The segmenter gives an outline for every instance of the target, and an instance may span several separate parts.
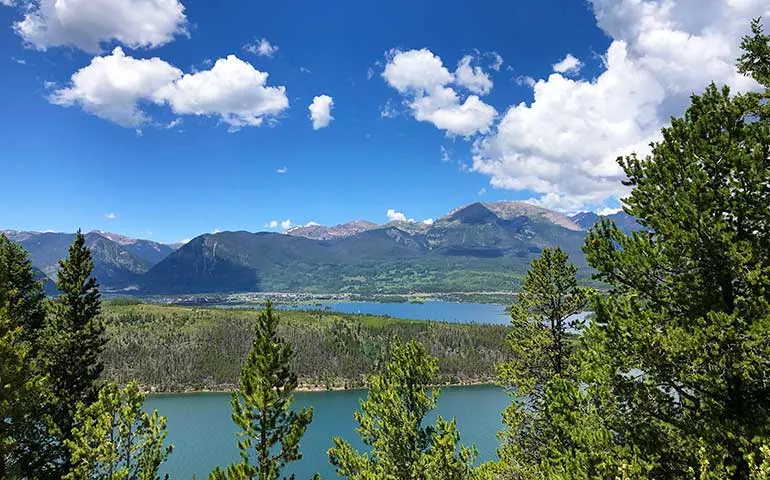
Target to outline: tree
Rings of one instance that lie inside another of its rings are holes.
[[[516,301],[511,308],[512,329],[507,338],[511,353],[510,359],[499,367],[499,381],[508,387],[515,400],[503,413],[503,422],[507,429],[501,433],[502,443],[499,454],[504,463],[521,475],[541,462],[548,451],[548,442],[554,441],[554,436],[545,434],[547,418],[543,417],[545,389],[554,378],[567,378],[575,341],[575,332],[582,327],[582,322],[575,315],[585,310],[589,291],[578,286],[576,277],[577,268],[568,261],[568,255],[557,247],[544,249],[541,255],[533,260]]]
[[[0,423],[0,449],[0,478],[4,469],[15,469],[14,475],[35,478],[46,478],[51,463],[50,448],[52,442],[50,432],[50,417],[46,411],[47,395],[46,377],[41,366],[40,345],[40,336],[45,320],[44,292],[25,250],[0,233],[0,358],[0,417],[7,421]]]
[[[291,369],[292,354],[291,345],[276,334],[280,317],[273,312],[272,304],[268,299],[265,312],[259,314],[251,350],[241,371],[239,390],[232,398],[233,422],[240,427],[238,446],[242,457],[241,462],[231,465],[224,471],[218,467],[210,475],[210,479],[245,479],[274,480],[279,478],[283,469],[288,463],[301,459],[302,455],[299,448],[300,441],[313,417],[312,409],[303,409],[298,412],[291,410],[293,394],[298,384],[297,376]]]
[[[45,308],[43,302],[45,296],[41,281],[37,280],[38,275],[33,268],[26,251],[19,245],[9,240],[4,234],[0,234],[0,307],[4,307],[9,321],[22,329],[21,334],[24,338],[32,342],[31,348],[35,348],[35,340],[45,321]]]
[[[0,479],[12,476],[20,476],[24,466],[25,452],[29,447],[27,434],[32,428],[30,424],[37,424],[41,419],[35,416],[36,408],[44,399],[44,378],[40,376],[36,368],[36,360],[31,354],[31,345],[23,337],[23,328],[12,322],[7,312],[7,307],[1,307],[0,312],[0,420],[0,457]]]
[[[160,478],[159,471],[161,465],[172,452],[173,446],[164,446],[166,435],[166,418],[158,415],[157,410],[150,414],[141,410],[144,398],[136,383],[131,383],[122,389],[110,382],[100,389],[97,400],[91,404],[79,403],[71,438],[64,441],[70,455],[70,470],[63,478],[67,480],[155,480]]]
[[[93,264],[90,252],[86,246],[84,236],[78,231],[75,240],[69,249],[67,258],[59,262],[57,285],[61,294],[52,307],[52,311],[41,337],[41,353],[53,398],[50,408],[57,430],[58,440],[55,444],[61,464],[60,477],[66,472],[68,457],[63,447],[65,441],[69,439],[75,422],[76,407],[80,403],[89,404],[96,400],[98,392],[98,383],[103,367],[100,359],[106,340],[104,334],[105,326],[100,316],[100,295],[96,279],[92,277]]]
[[[661,141],[652,145],[652,154],[644,159],[633,155],[619,159],[633,192],[624,201],[626,210],[648,229],[628,236],[606,220],[589,232],[585,247],[589,264],[598,271],[598,277],[611,287],[607,296],[594,299],[595,318],[585,354],[585,384],[608,386],[615,406],[608,416],[617,443],[638,450],[641,457],[654,466],[649,476],[656,478],[685,478],[705,463],[720,467],[709,478],[749,479],[749,456],[756,450],[752,440],[770,437],[770,235],[770,210],[766,204],[770,194],[770,76],[770,42],[758,21],[753,23],[753,35],[744,39],[739,69],[767,87],[763,93],[732,95],[729,89],[710,85],[702,95],[694,95],[683,118],[673,119],[670,127],[663,129]]]
[[[429,386],[434,380],[438,369],[436,359],[430,356],[422,345],[414,341],[405,344],[393,343],[391,360],[387,363],[384,374],[374,376],[368,381],[369,391],[366,400],[361,402],[361,411],[354,414],[359,426],[357,430],[365,444],[372,448],[369,453],[358,453],[349,443],[338,437],[334,438],[334,447],[329,450],[330,461],[337,469],[338,474],[354,480],[372,480],[376,479],[393,480],[464,479],[470,475],[474,455],[473,451],[460,446],[458,451],[459,436],[454,421],[449,422],[439,417],[436,426],[423,426],[425,415],[435,407],[438,396],[436,388],[429,392]]]

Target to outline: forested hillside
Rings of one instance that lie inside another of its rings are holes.
[[[346,315],[323,312],[282,311],[279,333],[294,346],[293,367],[303,385],[323,387],[363,387],[366,378],[380,370],[389,356],[389,348],[394,339],[417,340],[425,345],[430,354],[438,358],[440,383],[492,382],[496,378],[495,366],[506,358],[505,336],[510,328],[498,325],[468,325],[421,321],[412,321],[364,315]],[[106,322],[109,341],[103,355],[106,376],[121,383],[136,380],[145,388],[164,392],[209,389],[231,389],[235,386],[241,365],[251,346],[255,320],[260,311],[194,308],[147,305],[106,305],[102,314]]]

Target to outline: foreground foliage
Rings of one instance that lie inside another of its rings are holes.
[[[368,383],[369,391],[366,399],[361,402],[361,411],[354,414],[363,443],[372,449],[366,453],[357,452],[349,443],[338,437],[334,439],[334,447],[329,450],[330,462],[336,467],[339,475],[355,480],[397,480],[460,479],[469,478],[474,455],[472,450],[458,445],[459,437],[454,420],[448,421],[439,416],[436,425],[424,426],[425,415],[435,407],[439,392],[428,387],[434,381],[437,370],[437,363],[420,344],[413,341],[405,344],[396,343],[393,347],[391,360],[387,364],[384,373],[372,377]]]
[[[297,412],[292,410],[293,393],[297,386],[297,377],[291,368],[292,351],[290,343],[278,336],[277,330],[279,319],[268,300],[265,311],[258,316],[251,350],[241,371],[238,392],[232,396],[232,420],[240,428],[238,446],[242,460],[224,470],[218,467],[208,477],[213,480],[242,479],[277,480],[288,463],[302,458],[299,448],[300,441],[313,417],[312,409],[303,409]]]
[[[155,480],[160,478],[159,471],[161,465],[172,451],[172,446],[164,446],[166,435],[166,418],[158,415],[157,410],[150,414],[142,410],[144,395],[140,393],[137,385],[133,382],[121,390],[114,384],[108,383],[99,391],[97,400],[91,404],[79,404],[77,410],[71,439],[65,440],[65,445],[71,453],[71,470],[64,476],[64,480]]]

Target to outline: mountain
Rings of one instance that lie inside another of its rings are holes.
[[[139,277],[174,250],[169,246],[146,240],[141,240],[101,231],[85,233],[86,244],[91,250],[94,263],[94,274],[99,281],[104,291],[128,288],[136,284]],[[75,233],[39,232],[25,232],[6,230],[2,233],[25,248],[29,252],[33,266],[52,282],[56,279],[59,259],[66,257],[69,247],[75,239]],[[51,293],[51,285],[46,283],[47,293]]]
[[[605,217],[615,222],[620,230],[627,234],[644,229],[638,222],[637,219],[624,211],[622,210],[606,216],[601,216],[593,212],[581,212],[568,218],[581,227],[582,230],[588,230],[601,220],[601,218]]]
[[[364,220],[357,220],[330,227],[316,224],[310,224],[289,229],[286,233],[290,235],[308,238],[318,240],[327,240],[350,237],[354,235],[377,227],[377,224]]]
[[[94,259],[94,274],[105,292],[128,292],[142,295],[257,291],[383,293],[516,290],[532,259],[547,247],[559,246],[567,252],[586,281],[590,276],[582,250],[585,233],[600,217],[590,211],[569,217],[548,209],[520,202],[477,202],[457,208],[431,223],[398,221],[381,224],[359,220],[329,227],[312,224],[288,230],[285,234],[264,232],[254,233],[242,231],[200,235],[187,243],[173,246],[102,231],[88,232],[85,237]],[[54,290],[58,259],[65,257],[75,235],[67,233],[4,231],[7,236],[28,250],[34,266],[48,279],[46,291]],[[633,217],[621,212],[609,216],[625,231],[640,228]]]
[[[431,225],[418,222],[392,222],[382,225],[358,222],[321,229],[314,225],[282,234],[270,233],[224,232],[199,236],[172,253],[143,276],[139,281],[140,293],[189,293],[247,291],[337,291],[360,292],[453,291],[473,289],[512,290],[533,257],[546,247],[559,245],[571,254],[579,265],[585,265],[580,250],[585,234],[578,225],[559,213],[519,202],[472,203],[452,211]]]

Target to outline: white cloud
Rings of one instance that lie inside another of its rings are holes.
[[[152,97],[158,102],[167,102],[175,113],[210,116],[217,116],[234,129],[247,126],[260,126],[265,118],[277,115],[289,106],[284,86],[273,87],[265,85],[269,74],[256,69],[250,64],[233,55],[216,60],[212,69],[186,75],[162,87]]]
[[[617,208],[612,208],[606,207],[594,212],[601,216],[607,216],[615,214],[623,210],[623,209],[619,207]]]
[[[418,50],[410,50],[405,52],[395,49],[388,52],[389,61],[382,74],[387,83],[402,93],[413,92],[422,94],[452,82],[453,76],[443,65],[442,60],[426,48]]]
[[[84,111],[126,127],[135,127],[149,121],[148,117],[138,106],[138,101],[150,99],[159,89],[180,77],[182,73],[179,69],[156,57],[148,59],[136,59],[125,55],[121,47],[116,47],[110,55],[94,57],[89,65],[82,68],[72,75],[70,85],[54,91],[48,99],[55,104],[65,106],[79,105]]]
[[[246,51],[260,56],[267,57],[272,57],[276,54],[279,49],[278,45],[271,44],[265,37],[254,43],[244,45],[243,48]]]
[[[646,0],[591,0],[599,26],[613,39],[604,57],[604,71],[592,80],[573,80],[556,73],[534,84],[534,101],[511,106],[500,121],[495,133],[474,144],[473,170],[490,176],[491,185],[498,188],[533,191],[541,196],[534,200],[545,206],[565,211],[597,208],[628,193],[621,182],[625,177],[615,161],[616,157],[634,152],[642,156],[649,153],[649,142],[660,139],[660,129],[669,122],[670,116],[683,114],[692,92],[700,92],[711,81],[728,85],[739,91],[755,88],[755,83],[735,71],[741,35],[747,34],[751,18],[770,15],[770,4],[763,0]]]
[[[112,212],[104,214],[105,218],[112,220],[117,218],[117,216],[115,213]]]
[[[185,244],[189,243],[191,240],[191,238],[183,238],[177,243]]]
[[[485,55],[491,58],[493,62],[489,66],[489,68],[499,73],[504,62],[503,57],[496,52],[492,51],[493,52],[487,52]]]
[[[406,216],[403,212],[396,211],[395,209],[387,209],[386,215],[389,221],[413,222],[414,222],[414,219],[408,218]]]
[[[487,189],[483,187],[478,191],[478,195],[481,196],[485,195],[487,193]]]
[[[422,221],[422,223],[429,226],[434,224],[434,219],[432,218],[427,218]]]
[[[299,70],[301,73],[305,73],[309,74],[312,73],[310,69],[306,67],[302,66],[299,69]]]
[[[449,85],[454,82],[477,91],[487,91],[487,87],[491,89],[491,83],[482,71],[473,69],[467,64],[467,72],[462,59],[457,70],[463,70],[459,75],[450,73],[443,65],[442,60],[427,49],[403,51],[393,49],[387,53],[388,62],[382,74],[387,83],[401,93],[416,120],[429,122],[438,128],[446,131],[448,135],[457,135],[467,137],[475,134],[488,132],[497,114],[494,108],[480,100],[477,95],[470,95],[463,100]],[[384,110],[380,114],[385,116]]]
[[[214,228],[211,233],[214,234],[222,233],[220,232],[222,231],[218,228]]]
[[[23,19],[14,24],[14,30],[28,44],[40,50],[58,46],[72,46],[91,53],[98,53],[102,42],[116,41],[133,49],[158,47],[172,41],[175,35],[187,35],[187,21],[182,3],[178,0],[31,0],[24,3],[25,13]]]
[[[166,130],[167,129],[173,129],[179,126],[183,123],[183,119],[181,118],[176,118],[165,125]]]
[[[276,173],[280,174],[284,174],[288,172],[288,168],[285,166],[284,166],[276,169]]]
[[[303,226],[307,227],[316,226],[320,226],[320,224],[316,222],[312,221],[310,221]]]
[[[14,5],[14,0],[0,0],[0,5],[6,6],[10,7]]]
[[[279,227],[283,230],[289,230],[296,225],[289,219],[281,221],[277,220],[272,220],[264,224],[264,228],[275,229],[279,228]]]
[[[565,74],[575,74],[579,73],[583,66],[583,63],[576,57],[569,53],[564,57],[564,59],[557,63],[552,66],[554,72]]]
[[[441,161],[446,163],[450,162],[451,158],[449,153],[446,147],[442,145],[440,148],[441,156]]]
[[[536,85],[536,81],[533,77],[524,75],[526,76],[519,76],[514,79],[514,80],[518,85],[522,86],[526,86],[532,88]]]
[[[472,92],[481,95],[486,95],[491,91],[493,84],[488,75],[478,66],[471,66],[472,56],[466,54],[460,61],[455,72],[455,82],[459,85],[463,86]]]
[[[312,121],[312,125],[314,130],[327,127],[334,118],[331,114],[331,109],[333,108],[334,104],[332,97],[325,95],[314,96],[313,102],[309,105],[308,109],[310,113],[309,117]]]
[[[116,47],[111,54],[94,57],[89,64],[73,74],[69,86],[54,91],[48,98],[52,103],[65,106],[78,105],[87,112],[127,127],[137,127],[151,122],[150,118],[138,105],[143,101],[169,105],[175,114],[217,116],[234,129],[246,126],[259,126],[264,118],[276,115],[288,107],[288,100],[283,86],[276,87],[266,86],[268,74],[257,70],[251,65],[231,55],[224,59],[218,59],[211,69],[185,75],[176,67],[156,57],[148,59],[138,59],[125,55],[121,47]]]
[[[397,109],[393,105],[389,98],[384,105],[380,109],[380,114],[381,118],[392,118],[397,117],[399,113]]]

